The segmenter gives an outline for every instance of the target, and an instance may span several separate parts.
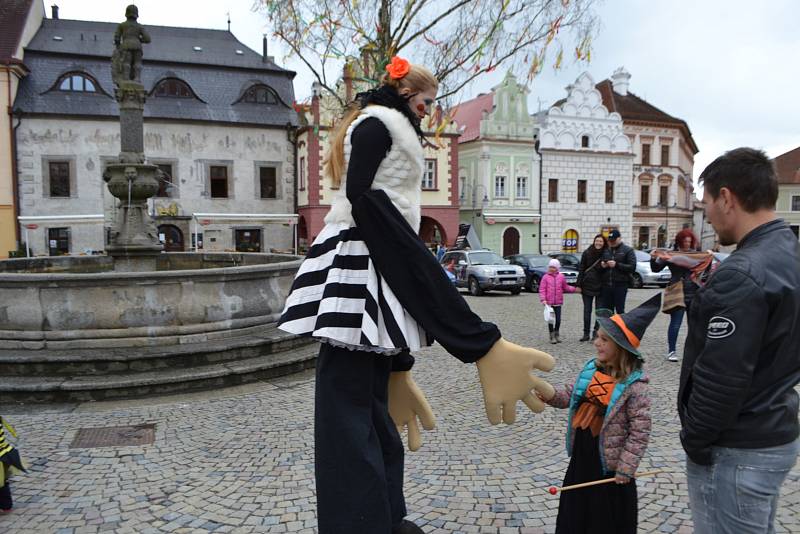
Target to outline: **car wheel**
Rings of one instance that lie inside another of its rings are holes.
[[[483,290],[481,289],[479,284],[476,278],[470,277],[468,285],[469,293],[474,296],[480,296],[483,294]]]
[[[521,292],[521,288],[514,288],[516,289],[511,289],[510,292],[513,295],[519,295]]]
[[[531,276],[531,277],[527,284],[526,288],[529,292],[534,293],[538,293],[539,289],[539,281],[537,277],[535,276]]]
[[[643,281],[641,277],[638,273],[633,273],[633,282],[632,287],[637,289],[643,287]]]

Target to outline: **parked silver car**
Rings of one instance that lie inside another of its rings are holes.
[[[525,283],[525,274],[521,267],[510,264],[495,253],[489,250],[458,250],[447,252],[442,258],[441,263],[446,270],[450,263],[454,262],[457,287],[467,287],[471,295],[478,296],[489,290],[498,290],[509,291],[514,295],[519,294]]]
[[[650,263],[651,256],[646,251],[635,250],[637,262],[636,269],[632,276],[633,277],[632,286],[635,288],[640,288],[646,285],[657,285],[663,287],[668,285],[671,278],[671,271],[665,268],[663,271],[656,273],[652,271]]]

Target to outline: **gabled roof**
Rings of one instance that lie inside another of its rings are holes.
[[[613,85],[610,80],[606,79],[595,85],[601,94],[603,103],[610,112],[617,112],[622,116],[623,122],[636,121],[653,123],[670,124],[676,126],[683,131],[687,141],[695,154],[699,151],[687,123],[681,119],[668,114],[639,97],[629,91],[625,95],[621,95],[613,90]]]
[[[270,61],[264,62],[261,55],[248,48],[229,31],[208,29],[143,25],[152,39],[152,43],[143,45],[145,62],[177,62],[190,64],[248,68],[263,70],[273,70],[294,75],[295,73],[282,68]],[[109,59],[114,49],[113,37],[118,23],[57,19],[46,19],[26,49],[57,54],[77,55]],[[200,47],[201,51],[196,51],[194,47]]]
[[[777,157],[772,160],[777,174],[779,184],[800,184],[800,146]]]
[[[483,112],[491,113],[493,110],[493,92],[480,95],[480,96],[462,103],[452,109],[450,114],[459,127],[464,129],[459,139],[459,144],[468,142],[477,139],[480,135],[480,122],[483,117]]]
[[[609,79],[605,79],[595,85],[596,89],[600,92],[603,105],[608,109],[609,113],[616,112],[620,114],[624,122],[640,122],[672,125],[682,130],[686,139],[694,154],[699,151],[687,123],[681,119],[670,115],[629,91],[624,95],[617,93],[613,90],[613,84]],[[559,106],[567,100],[561,99],[552,105]]]
[[[0,3],[0,63],[9,63],[14,57],[25,27],[27,17],[34,0],[2,0]]]
[[[297,115],[292,106],[294,95],[292,80],[295,74],[270,62],[264,63],[260,55],[244,46],[229,31],[145,26],[152,39],[151,43],[145,44],[141,81],[148,93],[144,111],[144,118],[205,121],[284,127],[287,123],[297,125]],[[114,47],[112,38],[117,24],[56,19],[47,19],[26,50],[25,60],[32,73],[20,83],[14,108],[24,114],[40,115],[45,114],[94,118],[116,118],[119,113],[111,77],[110,58]],[[101,90],[97,93],[61,92],[55,86],[60,77],[69,72],[83,72],[94,78]],[[178,78],[188,84],[197,98],[156,97],[150,94],[157,83],[167,77]],[[278,96],[279,104],[259,104],[239,102],[246,89],[257,84],[263,84],[272,88]],[[196,45],[202,51],[194,51]]]

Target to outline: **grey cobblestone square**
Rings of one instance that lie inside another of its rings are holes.
[[[13,480],[14,512],[0,518],[0,533],[46,533],[111,532],[119,533],[202,532],[316,532],[313,463],[313,370],[272,381],[204,393],[140,400],[72,405],[3,407],[21,435],[20,449],[30,466],[30,472]],[[475,366],[462,364],[435,345],[418,355],[414,373],[437,415],[438,429],[425,433],[422,450],[407,454],[405,483],[409,517],[429,533],[552,533],[559,501],[545,490],[561,483],[568,461],[564,448],[566,411],[551,409],[534,416],[520,404],[516,425],[491,427],[486,419]],[[653,431],[642,469],[663,468],[665,472],[639,482],[639,532],[692,532],[684,471],[685,456],[679,442],[675,401],[680,365],[665,360],[668,317],[660,314],[645,336],[643,346],[653,402]],[[559,363],[546,378],[556,387],[573,380],[582,364],[594,354],[591,344],[577,342],[582,332],[580,295],[566,296],[561,345],[549,345],[537,295],[494,294],[466,299],[484,319],[496,322],[509,340],[553,353]],[[155,443],[146,446],[72,450],[68,447],[78,428],[130,425],[156,423]],[[800,532],[800,466],[796,466],[784,484],[776,524],[777,532]],[[629,309],[651,296],[654,289],[630,291]]]

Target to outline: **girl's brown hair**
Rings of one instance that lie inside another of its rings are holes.
[[[362,108],[356,103],[351,103],[342,118],[334,128],[329,141],[328,149],[323,162],[325,174],[331,178],[333,188],[338,188],[341,184],[341,178],[346,169],[344,169],[344,143],[348,128],[360,113]],[[403,89],[408,89],[412,92],[417,91],[438,90],[438,82],[432,73],[423,66],[411,64],[408,72],[402,79],[392,79],[387,72],[381,79],[381,85],[393,87],[399,92]]]
[[[616,361],[612,364],[606,364],[607,373],[618,381],[624,381],[632,372],[641,368],[642,364],[641,360],[633,354],[619,345],[615,343],[614,344],[617,350],[616,357],[617,355]]]

